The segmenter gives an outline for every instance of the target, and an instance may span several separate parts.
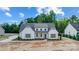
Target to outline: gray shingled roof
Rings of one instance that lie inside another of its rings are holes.
[[[46,23],[34,23],[34,28],[46,28],[44,27],[48,28],[48,24],[47,26]]]
[[[0,29],[6,31],[4,29],[0,24]]]
[[[79,24],[72,24],[74,23],[70,24],[78,31],[79,31]]]
[[[34,28],[48,28],[49,30],[52,29],[56,29],[54,24],[50,23],[23,23],[20,27],[19,33],[20,32],[26,27],[31,27],[34,31]]]

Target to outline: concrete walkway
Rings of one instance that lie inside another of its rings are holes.
[[[7,39],[0,41],[1,42],[9,42],[17,38],[18,36],[19,35],[14,35],[12,36],[11,36]]]

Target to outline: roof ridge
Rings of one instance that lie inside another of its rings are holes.
[[[79,24],[78,23],[75,23],[71,24],[78,32],[79,30]]]
[[[26,27],[31,27],[33,29],[37,27],[39,27],[44,28],[42,27],[46,28],[44,27],[51,29],[49,28],[56,29],[54,23],[23,23],[20,27],[19,33],[20,32]]]

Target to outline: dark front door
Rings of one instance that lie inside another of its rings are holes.
[[[47,38],[46,35],[47,37],[46,33],[44,37],[45,37],[45,40]]]

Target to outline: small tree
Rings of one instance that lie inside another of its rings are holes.
[[[63,37],[65,37],[65,34],[63,34]]]
[[[78,41],[79,39],[79,33],[77,33],[76,38]]]

